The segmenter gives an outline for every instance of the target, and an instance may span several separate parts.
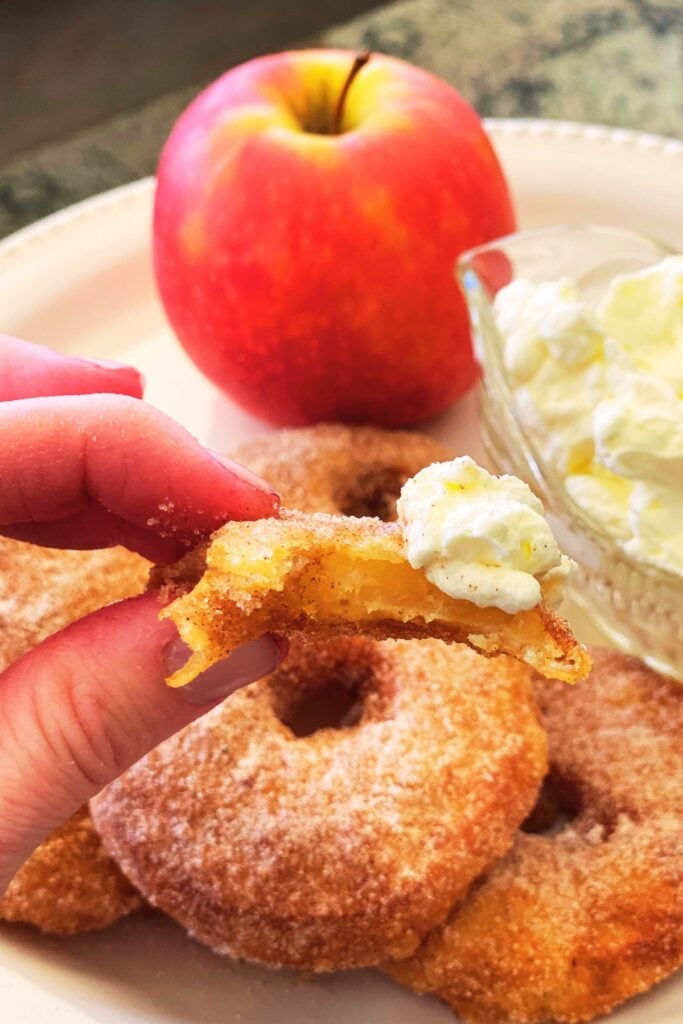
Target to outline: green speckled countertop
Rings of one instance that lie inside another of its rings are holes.
[[[484,116],[537,117],[596,122],[683,137],[683,0],[398,0],[324,33],[313,43],[384,51],[418,63],[451,81]],[[0,236],[77,200],[153,172],[158,151],[175,117],[200,87],[175,92],[76,135],[25,154],[0,167]]]

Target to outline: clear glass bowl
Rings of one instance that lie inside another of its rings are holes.
[[[619,229],[596,227],[556,227],[518,233],[466,252],[458,263],[458,276],[469,306],[475,349],[483,370],[480,397],[483,439],[489,455],[500,471],[511,473],[525,480],[541,499],[560,546],[579,565],[570,582],[569,596],[584,609],[603,634],[616,646],[643,659],[648,664],[683,681],[683,577],[637,561],[626,554],[614,538],[570,499],[559,473],[547,463],[516,410],[515,399],[503,363],[503,343],[493,318],[492,299],[499,288],[518,277],[536,282],[551,281],[565,275],[575,280],[581,294],[596,300],[615,274],[637,271],[671,254],[671,250],[652,239]]]

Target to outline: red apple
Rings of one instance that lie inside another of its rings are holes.
[[[386,425],[410,425],[440,411],[473,383],[477,372],[471,349],[466,311],[453,274],[455,258],[465,249],[514,230],[514,217],[503,173],[477,115],[452,87],[425,71],[394,58],[374,54],[345,90],[355,55],[345,51],[306,50],[258,58],[226,73],[196,98],[177,121],[160,157],[154,221],[154,252],[158,286],[170,321],[185,348],[205,374],[248,411],[277,424],[302,424],[325,420],[363,421]]]

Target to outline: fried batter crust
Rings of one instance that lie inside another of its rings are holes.
[[[105,604],[143,591],[149,570],[149,562],[121,548],[87,552],[53,550],[0,538],[0,671],[52,633]],[[52,834],[23,865],[0,900],[0,921],[32,924],[44,932],[66,935],[105,927],[141,905],[142,900],[102,848],[85,807]]]
[[[91,804],[94,820],[106,846],[147,899],[183,924],[193,936],[220,952],[268,964],[321,971],[370,965],[388,956],[406,956],[467,887],[472,878],[508,848],[514,831],[533,803],[545,766],[545,738],[531,693],[529,669],[508,658],[485,660],[464,647],[433,641],[380,643],[364,638],[338,638],[327,643],[295,645],[286,662],[271,676],[236,693],[225,703],[160,746],[105,789]],[[302,734],[295,725],[308,698],[318,692],[322,709],[346,690],[356,703],[339,723]]]
[[[654,673],[636,660],[612,651],[593,649],[594,669],[589,679],[573,688],[545,682],[536,688],[549,736],[552,785],[563,807],[576,817],[556,836],[519,833],[511,852],[473,890],[444,926],[428,936],[412,959],[386,967],[392,977],[419,992],[433,992],[449,1003],[467,1024],[533,1024],[585,1022],[649,988],[683,963],[683,687]]]
[[[142,900],[102,846],[86,808],[82,808],[42,843],[14,878],[0,904],[0,921],[31,924],[46,933],[68,935],[105,928],[123,916],[141,906]]]

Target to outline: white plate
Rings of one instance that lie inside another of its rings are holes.
[[[310,980],[229,962],[194,944],[168,919],[134,916],[106,932],[66,941],[49,940],[17,928],[0,930],[0,1020],[5,1024],[134,1024],[352,1024],[453,1024],[453,1013],[435,1001],[411,996],[375,972],[365,971]],[[150,263],[151,179],[85,201],[0,242],[0,329],[68,352],[121,360],[135,364],[147,375],[149,400],[178,419],[206,443],[223,450],[268,428],[237,410],[202,378],[173,339],[155,295]],[[658,137],[588,126],[528,121],[489,121],[488,125],[513,189],[522,227],[561,222],[613,224],[640,230],[683,249],[683,144]],[[679,976],[612,1015],[613,1024],[679,1024],[683,1018],[683,980]],[[434,425],[432,433],[481,458],[474,404],[470,396]],[[585,640],[595,639],[586,621],[571,613],[576,630]]]

